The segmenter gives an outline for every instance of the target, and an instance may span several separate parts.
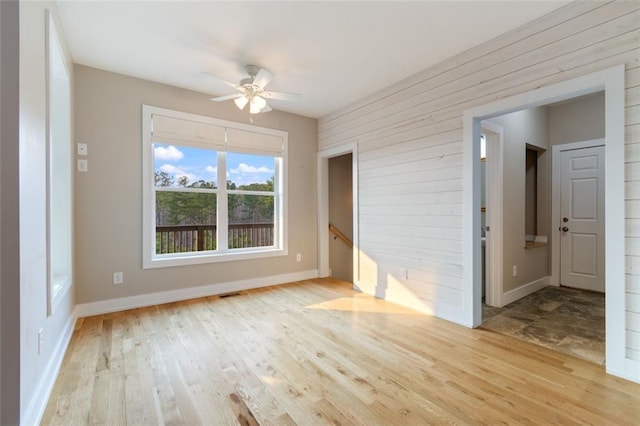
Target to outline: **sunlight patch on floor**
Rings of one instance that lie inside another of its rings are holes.
[[[364,313],[381,313],[392,314],[415,315],[422,315],[415,310],[379,299],[375,299],[371,296],[362,294],[351,297],[343,297],[311,305],[305,307],[305,309],[323,310],[346,311]]]

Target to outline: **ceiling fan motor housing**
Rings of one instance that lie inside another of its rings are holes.
[[[261,68],[259,66],[255,65],[246,65],[245,68],[246,71],[249,76],[252,78],[249,79],[253,81],[253,80],[255,77],[259,72]]]
[[[245,92],[247,96],[250,96],[257,95],[264,91],[264,90],[261,86],[254,84],[253,83],[253,79],[251,78],[248,78],[241,80],[240,85]]]

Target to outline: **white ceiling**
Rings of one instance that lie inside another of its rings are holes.
[[[74,62],[85,65],[215,95],[233,94],[234,90],[203,72],[208,71],[234,82],[244,77],[243,65],[250,63],[267,68],[277,76],[267,88],[276,91],[300,93],[302,97],[296,102],[269,101],[273,108],[313,117],[320,117],[494,37],[508,31],[564,5],[567,1],[512,1],[330,2],[270,2],[98,1],[57,1],[63,27]]]

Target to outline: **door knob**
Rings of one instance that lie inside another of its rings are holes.
[[[567,222],[570,220],[566,217],[563,217],[562,221],[566,223]]]
[[[563,226],[565,227],[562,227],[562,231],[565,232],[569,231],[569,228],[567,226]]]

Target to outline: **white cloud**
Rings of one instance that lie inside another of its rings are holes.
[[[178,167],[170,164],[165,164],[159,167],[160,170],[167,173],[174,174],[179,171],[181,171]]]
[[[217,167],[211,166],[206,166],[205,169],[208,172],[215,175],[217,174]]]
[[[273,170],[268,168],[264,166],[258,167],[248,165],[245,163],[240,163],[237,168],[232,169],[229,171],[233,174],[244,174],[267,173],[273,173]]]
[[[167,173],[174,176],[175,178],[179,178],[185,175],[189,179],[189,183],[190,182],[198,181],[200,179],[195,175],[185,171],[179,167],[175,166],[171,164],[164,164],[158,168],[159,170]]]
[[[184,153],[182,152],[174,146],[172,144],[167,148],[161,146],[154,148],[154,154],[155,158],[160,160],[167,161],[176,161],[180,160],[184,157]]]

